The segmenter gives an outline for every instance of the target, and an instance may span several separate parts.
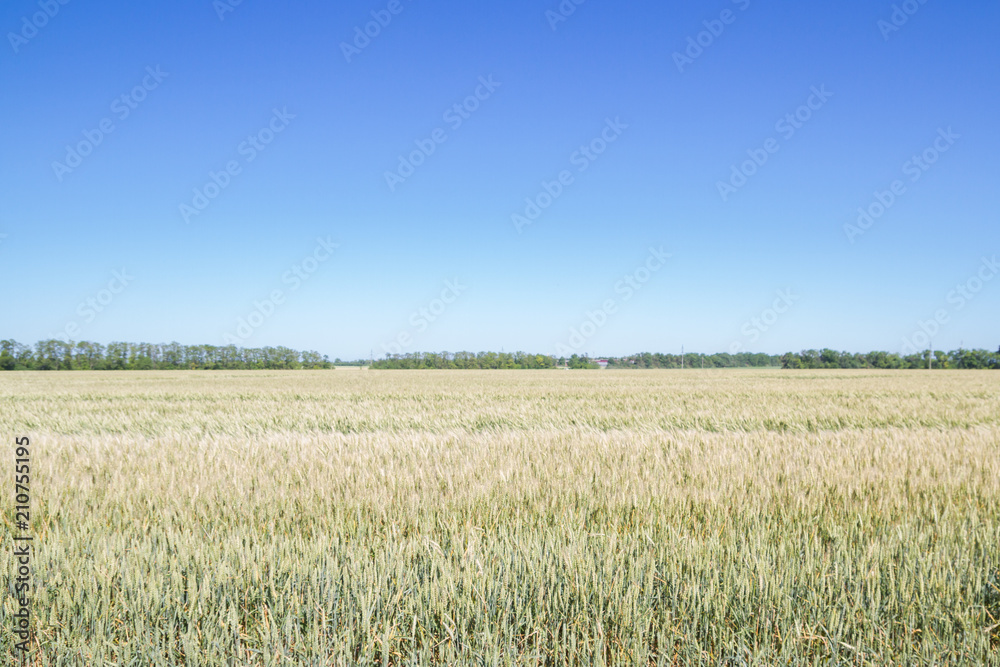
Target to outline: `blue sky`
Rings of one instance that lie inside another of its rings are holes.
[[[999,346],[1000,280],[993,259],[1000,251],[997,129],[1000,6],[995,3],[893,2],[787,3],[720,0],[708,3],[525,1],[456,5],[408,0],[285,4],[199,0],[162,5],[10,0],[0,10],[0,81],[5,97],[0,147],[0,336],[31,342],[43,338],[288,346],[346,358],[425,350],[575,351],[607,355],[646,351],[783,351],[813,348],[902,351],[907,340],[941,349]],[[859,207],[875,214],[858,225]]]

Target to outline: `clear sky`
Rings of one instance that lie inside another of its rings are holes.
[[[617,355],[640,351],[784,351],[814,348],[904,351],[904,342],[927,330],[936,349],[1000,346],[1000,228],[1000,135],[996,123],[1000,86],[1000,6],[995,2],[775,2],[719,0],[704,3],[514,0],[502,3],[446,3],[408,0],[320,3],[190,0],[164,3],[9,0],[0,7],[0,87],[4,96],[0,152],[0,335],[29,343],[44,338],[287,346],[349,359],[394,351],[516,350]]]

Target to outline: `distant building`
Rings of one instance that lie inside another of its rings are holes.
[[[606,368],[608,365],[608,360],[606,359],[598,359],[593,362],[595,363],[602,369]]]

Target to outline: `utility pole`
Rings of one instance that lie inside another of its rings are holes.
[[[684,346],[682,345],[681,364],[681,368],[683,371],[684,367]]]

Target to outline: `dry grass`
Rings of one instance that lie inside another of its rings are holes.
[[[783,664],[998,663],[1000,632],[1000,376],[990,373],[710,371],[588,372],[317,372],[0,374],[0,432],[33,438],[37,664],[135,664]],[[11,659],[10,596],[3,604],[2,656]],[[5,546],[10,544],[11,490],[3,494]],[[13,572],[9,546],[0,555],[2,572]]]

